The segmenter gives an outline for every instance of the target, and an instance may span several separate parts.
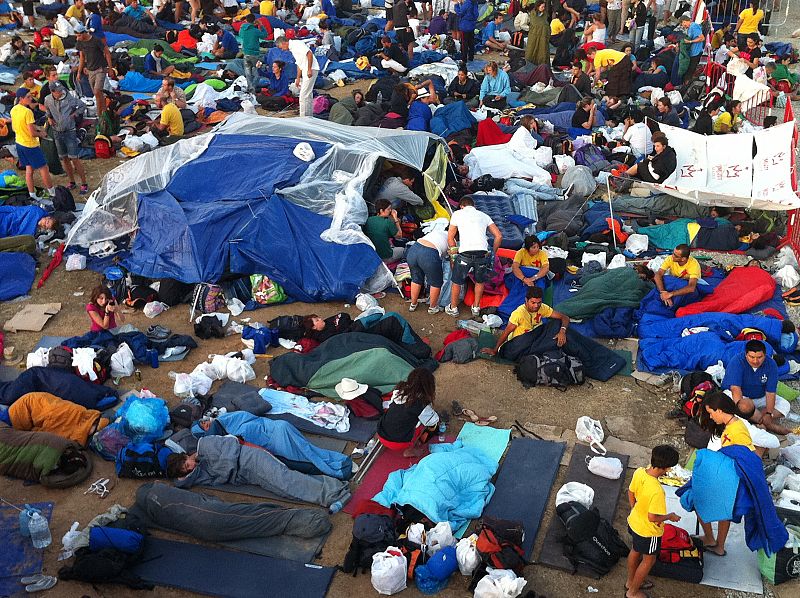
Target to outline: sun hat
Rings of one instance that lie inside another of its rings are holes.
[[[430,90],[426,88],[422,88],[417,91],[417,99],[421,99],[430,96]]]
[[[339,384],[335,385],[335,390],[339,397],[347,401],[352,400],[364,394],[368,390],[368,385],[364,384],[359,384],[356,380],[349,378],[343,378]]]

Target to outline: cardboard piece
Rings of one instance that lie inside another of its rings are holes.
[[[10,319],[5,322],[3,329],[8,332],[27,331],[41,331],[51,317],[59,312],[62,306],[61,303],[49,303],[47,304],[36,304],[26,305]]]

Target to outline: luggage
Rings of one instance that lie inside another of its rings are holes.
[[[597,145],[589,144],[576,149],[573,155],[576,165],[582,165],[591,169],[593,176],[597,176],[602,171],[608,169],[611,165]]]
[[[693,540],[685,530],[665,522],[661,545],[661,549],[658,558],[651,571],[652,575],[693,583],[701,583],[703,576],[703,560],[702,539]]]
[[[471,583],[469,587],[470,593],[474,590],[480,580],[487,575],[487,567],[494,569],[508,569],[520,576],[527,564],[522,546],[524,539],[524,527],[520,522],[484,517],[477,531],[477,538],[475,547],[480,558],[480,563],[473,572]]]
[[[792,580],[800,578],[800,526],[786,525],[789,533],[789,541],[785,547],[780,549],[777,553],[767,556],[763,549],[758,550],[758,560],[760,573],[771,583],[777,585]]]
[[[522,358],[515,368],[515,373],[524,387],[529,388],[537,386],[548,386],[555,387],[565,392],[568,386],[584,384],[585,378],[581,362],[576,358],[565,354],[559,350],[546,352],[540,355],[527,355]]]
[[[71,212],[76,210],[76,205],[71,191],[62,185],[55,186],[55,195],[52,200],[53,202],[53,210],[56,212]]]
[[[222,288],[217,284],[199,283],[195,287],[193,294],[192,313],[197,310],[204,314],[218,312],[225,308],[226,304],[224,294]]]
[[[609,522],[601,517],[596,509],[589,510],[580,503],[571,500],[556,507],[557,515],[565,525],[566,535],[564,539],[564,554],[572,564],[576,572],[578,565],[583,565],[601,576],[605,575],[615,566],[619,559],[628,554],[629,550],[618,533]]]

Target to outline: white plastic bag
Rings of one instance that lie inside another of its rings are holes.
[[[623,467],[620,460],[614,457],[605,457],[595,456],[587,459],[586,463],[590,472],[601,477],[613,480],[619,479],[623,471]]]
[[[577,421],[575,432],[578,440],[589,445],[592,451],[601,455],[605,455],[607,451],[602,444],[604,437],[604,432],[602,426],[599,421],[593,419],[587,416],[580,416]]]
[[[593,261],[599,263],[604,270],[606,267],[607,254],[605,252],[595,253],[584,252],[581,259],[582,266],[585,266],[589,263]]]
[[[243,312],[245,307],[244,303],[239,299],[234,297],[226,302],[226,306],[234,317],[239,316]]]
[[[547,146],[540,146],[534,150],[534,160],[537,165],[541,168],[546,168],[553,163],[553,152],[551,147]]]
[[[800,468],[800,444],[796,444],[780,449],[780,453],[786,460],[791,467],[796,468]]]
[[[456,556],[460,573],[466,576],[471,576],[480,563],[480,557],[476,548],[477,535],[473,534],[466,538],[462,538],[456,545]]]
[[[592,507],[594,496],[594,490],[588,485],[577,482],[567,482],[558,490],[555,501],[555,505],[558,506],[564,503],[576,501],[589,509]]]
[[[631,234],[626,241],[625,249],[634,255],[638,255],[648,250],[649,238],[647,235],[637,234]]]
[[[386,595],[392,595],[402,591],[406,588],[407,570],[407,566],[406,559],[398,547],[388,547],[386,551],[373,555],[373,560],[371,568],[371,582],[373,587],[379,594]]]
[[[358,309],[363,312],[373,307],[377,307],[379,305],[377,300],[373,296],[363,293],[361,293],[356,296],[355,304]]]
[[[792,265],[787,264],[780,268],[772,277],[785,289],[790,289],[800,284],[800,275]]]
[[[86,256],[79,254],[75,253],[68,256],[66,261],[65,268],[68,271],[73,271],[82,270],[86,268]]]
[[[177,397],[182,399],[192,397],[194,396],[192,392],[192,379],[190,374],[182,373],[178,373],[173,376],[174,372],[170,372],[170,377],[174,377],[175,380],[173,389],[174,393]]]
[[[487,566],[487,575],[479,580],[475,588],[474,594],[474,598],[515,598],[521,594],[524,587],[527,583],[525,579],[517,576],[513,571],[504,569],[493,569]]]
[[[92,382],[96,381],[98,377],[94,369],[94,360],[96,356],[96,351],[92,348],[73,348],[72,365],[77,368],[80,375],[83,376],[88,376],[89,380]]]
[[[416,523],[409,526],[406,533],[406,537],[408,541],[421,546],[426,543],[426,532],[424,524],[420,523]]]
[[[487,326],[491,328],[497,328],[502,327],[503,323],[501,318],[495,314],[482,315],[483,323]]]
[[[792,475],[792,470],[786,466],[778,464],[773,473],[767,477],[767,482],[769,483],[772,493],[775,494],[779,493],[786,487],[788,487],[787,482],[790,475]],[[787,488],[790,490],[796,490],[793,488]]]
[[[29,369],[33,367],[46,367],[49,362],[49,348],[40,347],[35,351],[28,354],[26,360],[26,369]]]
[[[225,355],[211,355],[212,360],[210,364],[211,368],[207,368],[206,374],[210,376],[212,379],[221,380],[227,378],[227,369],[230,358]]]
[[[785,480],[785,488],[794,491],[800,491],[800,474],[796,474],[792,473],[787,476]]]
[[[427,537],[426,541],[428,554],[433,555],[439,550],[447,546],[454,546],[456,542],[453,536],[452,530],[449,522],[438,522],[432,529],[427,532]]]
[[[228,379],[234,382],[245,383],[251,380],[255,379],[255,373],[252,367],[247,362],[242,359],[236,358],[231,358],[227,364],[227,371],[226,371]]]
[[[162,302],[158,301],[153,301],[148,303],[144,306],[143,311],[144,315],[149,318],[154,318],[162,313],[168,309],[170,309],[168,305]]]
[[[135,370],[133,353],[127,343],[121,343],[118,347],[117,351],[111,356],[111,376],[114,378],[127,377],[132,375]]]
[[[776,502],[776,506],[779,507],[796,511],[800,511],[800,492],[784,489],[780,494]]]
[[[555,155],[553,158],[558,169],[560,174],[564,174],[567,170],[567,169],[575,166],[575,162],[573,156],[563,155]]]
[[[792,265],[795,269],[800,268],[800,266],[792,248],[787,245],[782,248],[779,252],[774,267],[779,269],[786,265]]]
[[[625,256],[621,254],[616,254],[612,259],[610,263],[608,264],[607,269],[611,270],[612,269],[622,268],[626,267],[626,261]]]

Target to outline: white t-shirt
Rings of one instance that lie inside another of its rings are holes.
[[[307,70],[307,55],[310,49],[305,43],[299,40],[289,40],[288,47],[294,58],[299,72],[306,76]],[[319,65],[312,51],[312,70],[319,71]]]
[[[446,230],[440,229],[436,229],[419,238],[419,241],[425,241],[434,246],[439,253],[441,257],[445,257],[448,252],[448,235]]]
[[[624,134],[623,139],[629,143],[634,153],[637,157],[642,157],[650,154],[653,150],[651,133],[647,125],[643,123],[634,123]]]
[[[450,222],[451,226],[456,226],[458,230],[458,247],[460,253],[471,251],[488,251],[487,228],[494,223],[491,218],[486,214],[478,210],[473,206],[467,206],[456,211],[452,216]]]
[[[607,6],[607,10],[621,10],[622,8],[622,0],[608,0]]]

